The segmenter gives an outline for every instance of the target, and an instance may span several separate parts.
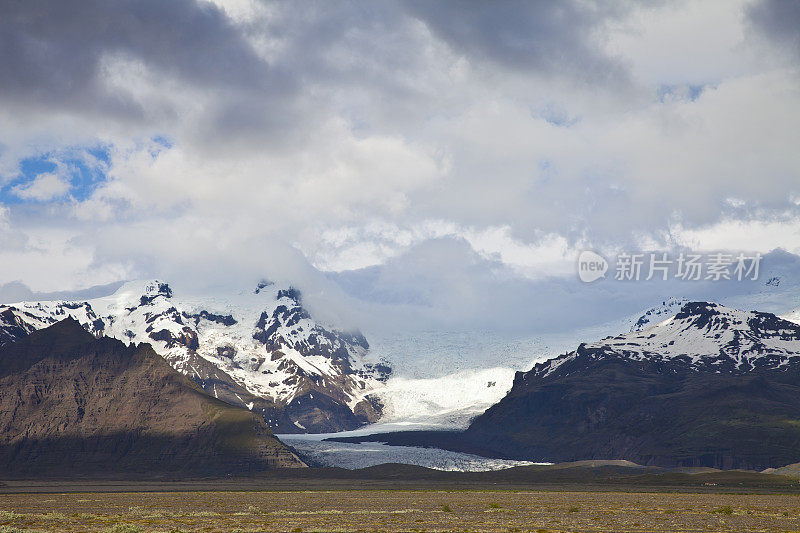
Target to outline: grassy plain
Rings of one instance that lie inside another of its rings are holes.
[[[0,532],[35,531],[94,531],[124,533],[159,531],[192,531],[213,532],[248,531],[427,531],[509,532],[513,531],[588,532],[611,531],[641,532],[648,531],[692,532],[697,531],[800,531],[800,496],[793,494],[744,494],[673,492],[606,492],[511,490],[377,490],[218,491],[12,493],[0,494]]]

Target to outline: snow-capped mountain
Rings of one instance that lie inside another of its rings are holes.
[[[381,415],[381,405],[372,394],[392,372],[385,362],[372,360],[367,341],[360,333],[339,331],[317,323],[303,306],[300,291],[263,281],[252,289],[235,295],[194,297],[175,295],[167,283],[155,280],[127,283],[110,296],[79,302],[64,301],[26,302],[0,306],[0,343],[8,342],[61,320],[69,315],[77,320],[92,334],[109,336],[130,343],[148,343],[176,369],[197,382],[211,395],[261,413],[274,430],[286,433],[306,431],[313,432],[347,430],[374,421]]]
[[[536,365],[532,371],[539,375],[546,375],[556,371],[563,364],[583,355],[595,358],[617,357],[632,360],[656,362],[670,361],[697,369],[720,371],[744,372],[760,368],[779,368],[786,365],[790,360],[800,363],[800,325],[768,313],[742,311],[707,302],[690,302],[683,305],[678,313],[657,324],[641,330],[613,337],[609,337],[597,342],[581,344],[576,351]]]
[[[626,459],[643,464],[706,466],[722,468],[760,468],[797,462],[800,458],[800,342],[800,325],[768,313],[743,311],[708,302],[690,302],[683,305],[677,314],[642,330],[579,345],[574,351],[535,365],[530,371],[517,373],[512,388],[502,400],[473,421],[458,443],[469,443],[505,457],[538,461],[566,461],[578,459]]]

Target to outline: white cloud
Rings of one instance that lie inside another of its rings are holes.
[[[609,53],[618,55],[630,64],[638,79],[649,84],[688,84],[699,85],[714,84],[734,76],[744,75],[764,68],[770,59],[746,46],[746,23],[744,9],[751,2],[747,0],[696,0],[688,1],[642,4],[625,19],[614,25],[605,46]]]
[[[58,229],[52,226],[41,228],[28,228],[22,237],[18,231],[9,232],[0,227],[0,262],[3,266],[3,282],[21,280],[36,290],[47,291],[58,291],[64,288],[87,287],[129,278],[130,270],[120,263],[106,262],[99,264],[94,261],[93,247],[82,245],[75,240],[78,235],[71,229]]]
[[[691,249],[708,251],[719,250],[738,250],[746,252],[755,251],[765,253],[777,248],[781,248],[789,252],[800,255],[800,216],[790,215],[776,219],[752,220],[724,220],[705,227],[684,229],[680,227],[673,228],[672,232],[676,245],[683,246]]]
[[[11,192],[20,198],[28,200],[45,201],[51,200],[65,196],[71,187],[67,177],[59,173],[43,173],[38,175],[30,182],[12,187]]]

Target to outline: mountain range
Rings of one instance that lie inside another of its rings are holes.
[[[376,420],[382,412],[382,404],[371,393],[387,379],[392,369],[383,361],[369,359],[369,344],[361,333],[342,331],[317,323],[303,306],[301,293],[293,287],[281,287],[269,282],[260,282],[250,290],[221,298],[176,296],[168,284],[157,280],[126,283],[111,295],[84,301],[57,300],[0,305],[0,345],[13,341],[71,316],[95,337],[107,336],[129,343],[147,343],[175,369],[193,380],[214,397],[259,413],[275,432],[328,432],[352,429]]]
[[[800,462],[800,328],[791,312],[784,319],[769,313],[740,310],[710,302],[668,298],[639,315],[610,321],[599,329],[582,331],[585,339],[593,331],[628,331],[585,344],[547,360],[540,359],[527,371],[514,373],[508,368],[466,370],[432,378],[388,378],[394,371],[386,360],[378,358],[362,333],[335,328],[312,318],[298,289],[264,281],[245,291],[215,295],[177,295],[168,283],[152,280],[126,283],[110,295],[82,301],[58,300],[0,305],[0,348],[16,350],[40,331],[61,325],[66,317],[80,325],[85,337],[121,345],[110,350],[144,350],[145,343],[170,366],[212,397],[261,417],[268,428],[281,433],[327,433],[361,428],[380,419],[395,428],[417,422],[415,411],[435,414],[419,427],[436,427],[436,419],[451,424],[472,419],[465,431],[398,432],[345,438],[349,442],[378,441],[392,444],[431,446],[501,458],[541,462],[623,459],[646,465],[759,469]],[[563,344],[572,333],[550,339]]]

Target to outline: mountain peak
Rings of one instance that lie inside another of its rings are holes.
[[[727,310],[728,308],[712,302],[700,301],[692,301],[684,304],[676,316],[677,319],[687,318],[691,316],[704,316],[706,317],[720,314],[720,310]]]
[[[277,295],[277,299],[286,298],[293,301],[295,304],[300,305],[302,304],[302,293],[296,288],[291,286],[287,289],[282,289],[278,291]]]
[[[78,328],[85,332],[79,321],[70,315],[69,315],[62,320],[56,323],[53,327],[57,327],[59,326],[66,329],[70,328],[74,329]]]
[[[158,280],[154,280],[146,284],[144,288],[144,293],[140,299],[140,305],[146,305],[152,303],[157,297],[171,298],[173,294],[171,289],[168,284]]]
[[[56,343],[62,348],[67,348],[95,340],[95,337],[91,334],[82,326],[80,322],[71,316],[67,317],[46,328],[34,332],[19,342],[26,342],[33,345],[45,343]]]
[[[34,331],[28,335],[24,336],[12,343],[3,345],[0,349],[4,355],[0,358],[0,377],[31,366],[41,360],[46,354],[57,355],[61,358],[72,358],[77,348],[97,339],[89,333],[74,318],[68,317],[46,328]]]

